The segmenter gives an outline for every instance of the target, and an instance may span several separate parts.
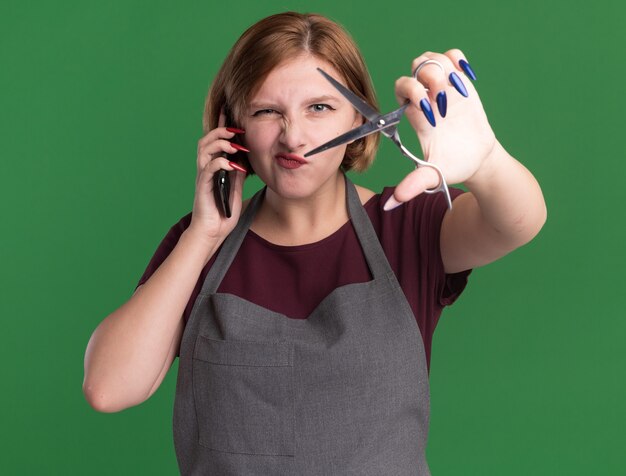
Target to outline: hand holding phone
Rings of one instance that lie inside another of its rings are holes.
[[[215,201],[222,216],[230,218],[232,214],[230,203],[230,179],[228,171],[221,169],[214,175],[214,193]],[[219,126],[233,123],[232,115],[229,108],[225,105],[220,115]],[[239,151],[248,152],[247,149],[236,142],[236,135],[231,141],[231,145]],[[226,127],[227,130],[236,134],[241,134],[246,131],[233,127]],[[246,171],[242,167],[240,171]]]

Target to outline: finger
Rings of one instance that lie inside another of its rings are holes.
[[[234,129],[229,130],[229,129],[224,127],[220,127],[210,131],[198,141],[198,151],[202,148],[206,147],[209,144],[219,139],[232,139],[236,133]]]
[[[449,73],[454,70],[454,66],[448,57],[439,53],[428,52],[413,60],[412,65],[412,70],[413,74],[420,83],[424,85],[428,92],[431,102],[437,104],[437,110],[442,118],[446,116],[447,112],[448,95],[447,90],[449,85],[448,80]],[[435,61],[438,63],[426,63],[429,61]]]
[[[212,160],[206,165],[204,170],[211,174],[215,174],[218,170],[223,169],[229,171],[237,171],[246,174],[246,169],[241,165],[231,161],[225,157],[217,157]]]
[[[217,157],[206,164],[199,172],[197,177],[196,184],[210,184],[210,188],[212,189],[212,180],[211,180],[217,171],[222,169],[230,172],[234,171],[245,178],[246,170],[240,165],[230,161],[224,157]]]
[[[473,69],[470,65],[464,53],[459,49],[449,49],[445,54],[446,57],[448,57],[458,71],[461,71],[474,82],[477,78],[477,77]]]
[[[448,73],[448,81],[456,90],[460,94],[465,97],[469,97],[470,92],[474,89],[470,82],[469,84],[462,80],[463,74],[458,74],[462,72],[469,77],[475,79],[476,77],[474,72],[465,59],[464,54],[458,49],[451,49],[446,52],[445,55],[450,61],[454,68]]]
[[[249,150],[242,146],[236,143],[230,141],[226,139],[220,139],[206,145],[205,147],[201,149],[201,153],[204,154],[215,155],[223,153],[230,154],[234,154],[239,151],[249,152]]]
[[[218,120],[218,128],[226,128],[229,132],[233,132],[239,134],[245,133],[245,130],[234,126],[232,123],[228,124],[227,120],[228,120],[227,116],[225,112],[225,108],[226,107],[222,106]]]
[[[428,127],[436,127],[436,122],[434,112],[426,90],[424,86],[412,77],[400,77],[395,84],[395,90],[396,98],[400,104],[410,101],[414,108],[408,108],[406,111],[407,116],[413,127],[417,130],[423,130]],[[415,111],[422,111],[417,115]]]
[[[414,171],[407,175],[396,187],[393,194],[384,205],[384,210],[388,211],[417,196],[426,190],[436,187],[439,182],[439,177],[436,171],[430,167],[419,167]]]
[[[198,151],[210,143],[218,139],[231,139],[237,134],[242,134],[246,132],[240,128],[226,126],[226,117],[223,106],[218,119],[218,127],[209,131],[198,142]]]
[[[221,139],[212,142],[206,145],[198,151],[197,164],[198,170],[203,169],[207,163],[221,156],[228,154],[234,154],[241,150],[248,153],[248,149],[225,139]]]
[[[414,59],[412,63],[412,74],[414,77],[417,71],[416,79],[428,89],[433,96],[439,91],[445,90],[447,83],[447,72],[453,70],[453,65],[449,58],[442,54],[429,52]],[[431,63],[423,64],[430,60],[434,60],[441,64],[441,68],[437,63]]]

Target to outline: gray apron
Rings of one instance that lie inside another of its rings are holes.
[[[174,442],[180,470],[183,475],[377,475],[430,475],[425,455],[429,416],[429,385],[423,342],[414,316],[381,247],[370,221],[351,182],[346,179],[348,211],[373,278],[370,282],[344,285],[331,292],[305,320],[293,319],[261,307],[234,295],[215,293],[239,248],[262,201],[263,190],[255,195],[233,231],[225,241],[203,284],[182,337],[174,411]]]

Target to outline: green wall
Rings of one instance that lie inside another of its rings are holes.
[[[148,402],[118,414],[99,414],[91,410],[81,394],[84,348],[96,324],[128,298],[156,247],[169,227],[192,208],[196,145],[201,133],[201,110],[208,85],[231,44],[247,26],[265,15],[288,9],[321,12],[345,25],[363,49],[384,111],[394,108],[393,81],[408,72],[413,57],[426,50],[463,49],[480,79],[476,84],[493,128],[505,147],[535,173],[543,188],[549,208],[548,223],[535,241],[493,265],[475,271],[463,297],[444,313],[434,340],[432,363],[432,423],[428,454],[434,475],[549,475],[624,474],[625,373],[623,288],[624,244],[624,122],[624,38],[621,34],[625,10],[615,2],[472,1],[370,3],[346,1],[215,2],[107,1],[18,2],[4,0],[0,7],[0,134],[2,318],[0,471],[4,474],[174,474],[178,471],[170,432],[176,364],[160,389]],[[385,142],[373,169],[355,181],[377,190],[398,182],[411,165]],[[409,148],[420,150],[405,121],[402,130]],[[248,194],[259,185],[253,181],[245,187]]]

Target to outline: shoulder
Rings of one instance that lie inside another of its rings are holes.
[[[137,286],[138,287],[145,283],[162,263],[169,255],[177,244],[184,231],[189,227],[191,220],[191,212],[190,212],[173,225],[161,241],[153,255]]]
[[[176,222],[170,229],[168,233],[168,236],[178,239],[182,234],[190,225],[192,216],[192,212],[185,215]]]
[[[383,208],[387,200],[393,195],[395,187],[384,187],[380,193],[376,194],[366,189],[369,194],[359,195],[369,197],[363,203],[364,207],[374,226],[379,232],[381,228],[395,228],[400,227],[422,234],[426,233],[438,235],[443,218],[447,211],[447,203],[442,193],[430,194],[423,193],[394,209],[386,212]],[[450,193],[453,200],[465,192],[460,189],[450,187]]]
[[[177,244],[184,231],[190,226],[192,214],[193,213],[189,212],[172,225],[161,241],[157,249],[153,259],[158,258],[156,259],[162,258],[163,260],[167,257]]]
[[[375,192],[371,190],[361,186],[355,184],[355,187],[359,196],[362,205],[365,205],[369,200],[373,198],[376,194]]]

